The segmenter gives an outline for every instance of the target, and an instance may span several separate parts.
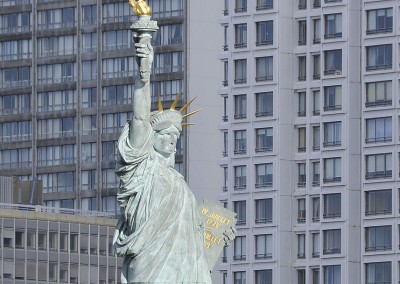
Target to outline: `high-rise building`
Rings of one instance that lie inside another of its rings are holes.
[[[223,283],[295,283],[299,284],[312,283],[336,284],[343,283],[397,283],[400,277],[398,255],[399,226],[398,149],[399,142],[398,109],[399,78],[397,17],[399,10],[398,1],[340,0],[244,0],[226,1],[220,22],[224,35],[224,42],[220,56],[224,77],[219,90],[224,106],[223,120],[220,125],[223,136],[224,146],[220,163],[225,177],[219,199],[229,208],[237,213],[238,233],[233,245],[225,249],[219,269],[222,273]]]
[[[0,0],[0,11],[0,166],[2,175],[17,176],[22,180],[43,180],[43,201],[45,206],[114,212],[118,208],[115,197],[118,183],[114,170],[115,166],[116,142],[123,127],[131,114],[134,77],[137,73],[130,24],[135,18],[127,0],[100,1],[16,0]],[[184,52],[184,0],[150,0],[154,19],[158,21],[159,29],[153,36],[153,44],[155,53],[151,87],[152,99],[155,107],[159,98],[169,107],[179,91],[184,92],[180,105],[186,100]],[[178,143],[176,168],[185,174],[185,131]]]

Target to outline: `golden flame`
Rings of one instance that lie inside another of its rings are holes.
[[[134,13],[138,16],[150,16],[152,12],[151,13],[151,9],[146,2],[147,1],[141,0],[129,0],[129,3],[132,8]]]

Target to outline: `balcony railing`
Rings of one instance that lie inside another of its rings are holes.
[[[368,216],[379,215],[383,215],[392,214],[392,209],[374,209],[376,210],[369,209],[368,211],[368,208],[365,212],[365,215]]]
[[[341,182],[341,177],[330,177],[328,178],[323,178],[323,182],[326,183],[332,183]]]
[[[365,103],[365,106],[368,107],[372,107],[387,106],[392,105],[392,100],[390,99],[386,99],[384,100],[379,100],[368,102]]]
[[[234,152],[234,154],[246,154],[247,150],[246,152],[246,149],[235,149]]]
[[[262,254],[255,254],[255,259],[271,259],[272,257],[272,253],[266,253]]]
[[[264,217],[262,218],[256,218],[255,221],[256,224],[259,224],[272,223],[272,217]]]
[[[386,27],[388,28],[376,29],[367,30],[366,33],[368,35],[378,34],[383,33],[390,33],[394,30],[393,29],[392,27]]]
[[[313,7],[313,8],[317,8],[321,7],[321,1],[319,0],[314,0]]]
[[[301,253],[297,253],[297,258],[300,259],[305,259],[305,253],[303,252],[299,252]]]
[[[234,82],[236,84],[243,84],[247,83],[247,79],[245,78],[237,78],[239,79],[235,79]]]
[[[342,70],[336,69],[328,69],[324,70],[324,75],[342,75]]]
[[[387,245],[383,245],[379,246],[380,245],[372,246],[366,246],[365,249],[366,252],[379,251],[385,251],[390,250],[392,249],[392,245],[390,244],[385,244]]]
[[[392,140],[392,136],[388,136],[386,137],[374,137],[366,138],[365,141],[367,143],[378,143],[391,142]]]
[[[339,218],[341,217],[341,213],[339,212],[335,212],[337,213],[324,213],[323,216],[325,219],[330,219]]]
[[[324,111],[329,111],[340,110],[342,109],[342,105],[326,105],[328,106],[324,106]]]
[[[247,12],[245,11],[247,11],[247,7],[238,7],[234,9],[235,13]]]
[[[246,255],[234,255],[233,259],[236,261],[246,260]]]
[[[390,69],[392,68],[392,64],[382,64],[380,65],[370,65],[366,67],[366,71],[370,71],[383,70]]]
[[[314,38],[313,40],[313,44],[317,44],[321,43],[321,39],[319,38]]]
[[[222,190],[223,192],[227,192],[228,191],[228,187],[224,186],[223,185]]]
[[[324,255],[331,254],[337,254],[341,253],[341,248],[326,248],[328,249],[324,249],[323,252]]]
[[[256,42],[256,46],[271,45],[273,44],[273,40],[257,40]]]
[[[273,146],[270,146],[266,147],[256,147],[255,150],[256,153],[264,152],[268,152],[273,151]]]
[[[366,179],[374,179],[387,178],[391,178],[392,176],[392,170],[388,170],[386,171],[381,171],[371,172],[367,172],[365,176]]]
[[[248,116],[246,114],[242,113],[238,114],[234,114],[234,119],[244,119]]]
[[[273,79],[273,75],[268,75],[264,76],[257,76],[255,79],[256,82],[268,81],[272,81]]]
[[[264,111],[256,112],[255,115],[257,117],[262,117],[271,116],[273,115],[273,111],[272,110],[270,111]]]
[[[239,43],[235,43],[234,46],[236,48],[246,48],[247,47],[247,43],[245,42],[241,42]]]
[[[313,216],[312,219],[313,222],[319,222],[320,221],[320,217],[318,216]]]
[[[320,252],[312,252],[312,257],[315,258],[319,258],[320,256]]]
[[[246,188],[246,184],[236,184],[238,185],[234,185],[234,190],[245,190]]]
[[[237,220],[236,226],[237,225],[242,226],[246,225],[246,220]]]
[[[342,32],[336,32],[338,33],[333,33],[325,34],[324,37],[326,39],[330,39],[341,38],[342,36]]]
[[[336,147],[341,146],[341,141],[325,141],[327,142],[323,142],[323,146],[326,147]]]

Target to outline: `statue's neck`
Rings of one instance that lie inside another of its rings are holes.
[[[174,168],[175,162],[175,154],[173,153],[168,156],[166,156],[156,151],[155,151],[157,155],[158,159],[160,162],[162,164],[167,167],[169,167]]]

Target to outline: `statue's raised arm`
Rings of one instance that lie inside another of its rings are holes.
[[[147,34],[143,34],[139,36],[135,36],[136,59],[139,69],[139,75],[136,77],[134,94],[132,99],[133,103],[133,115],[130,127],[130,143],[135,148],[140,148],[144,143],[149,131],[151,131],[150,116],[151,106],[150,83],[150,78],[151,66],[154,54],[151,44],[151,37]]]

